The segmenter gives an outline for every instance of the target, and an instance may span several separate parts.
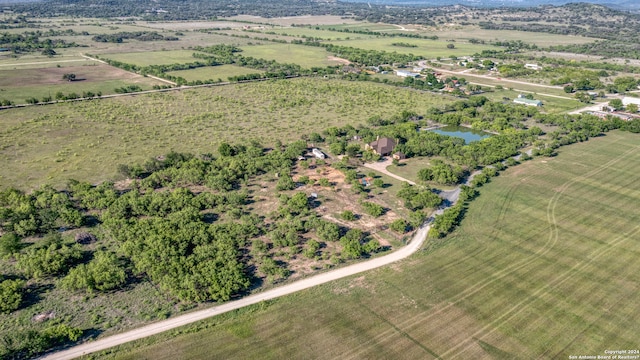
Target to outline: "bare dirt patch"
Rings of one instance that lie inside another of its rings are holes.
[[[63,67],[59,68],[55,67],[34,69],[29,69],[21,70],[18,78],[11,76],[12,71],[7,71],[7,76],[0,76],[0,86],[13,86],[54,85],[62,84],[68,82],[62,78],[64,74],[72,73],[76,75],[76,80],[73,82],[99,82],[107,80],[131,80],[142,79],[142,76],[113,67],[101,64],[99,65]]]
[[[329,56],[326,58],[330,61],[333,61],[342,64],[348,64],[352,63],[348,60],[343,58],[341,58],[334,56]]]

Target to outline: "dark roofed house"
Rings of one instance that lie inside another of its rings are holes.
[[[369,144],[364,148],[373,150],[375,153],[381,156],[385,156],[392,153],[396,145],[395,141],[392,139],[387,137],[383,137]]]

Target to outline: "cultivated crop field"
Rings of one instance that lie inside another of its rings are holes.
[[[408,109],[423,114],[432,106],[441,107],[455,98],[377,84],[319,79],[298,79],[290,81],[273,81],[177,91],[110,99],[3,110],[0,131],[0,184],[4,187],[14,186],[28,188],[48,183],[61,187],[70,178],[94,182],[115,178],[118,164],[141,163],[149,157],[165,154],[170,151],[197,153],[214,153],[221,142],[240,143],[244,140],[256,139],[265,145],[273,144],[277,139],[285,142],[299,139],[301,135],[321,131],[331,126],[357,125],[374,115],[391,116]]]
[[[603,355],[605,349],[635,349],[640,328],[640,306],[636,300],[640,278],[640,264],[637,259],[640,248],[640,207],[640,174],[636,170],[640,157],[639,135],[612,131],[603,137],[563,148],[557,157],[535,159],[508,170],[481,189],[480,197],[472,202],[460,229],[442,240],[430,240],[424,251],[399,264],[318,287],[212,319],[153,339],[111,350],[110,358],[125,359],[274,358],[334,358],[349,359],[372,358],[424,359],[497,358],[511,359],[550,358],[566,359],[571,355]]]

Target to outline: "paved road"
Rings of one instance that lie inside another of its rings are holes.
[[[322,284],[366,271],[381,267],[406,258],[417,251],[425,241],[429,228],[426,222],[416,233],[408,245],[390,254],[314,276],[280,287],[207,309],[186,314],[155,323],[120,334],[89,342],[61,351],[49,354],[39,359],[55,360],[72,359],[87,354],[96,352],[129,342],[157,334],[198,321],[243,307],[290,294]]]

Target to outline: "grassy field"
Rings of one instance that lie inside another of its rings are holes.
[[[202,80],[215,79],[213,80],[220,79],[226,81],[229,77],[249,74],[262,73],[262,71],[260,70],[245,68],[233,65],[219,65],[221,66],[204,67],[187,70],[168,72],[169,75],[182,77],[188,81]]]
[[[542,112],[551,113],[560,113],[578,109],[585,106],[585,104],[572,99],[568,96],[565,98],[559,98],[554,96],[550,96],[543,91],[539,92],[531,91],[527,91],[518,87],[518,89],[511,90],[505,89],[481,94],[493,101],[505,101],[504,98],[509,98],[508,102],[512,102],[519,94],[533,93],[535,99],[542,101],[543,105],[541,109]]]
[[[285,17],[266,18],[257,16],[245,15],[238,15],[227,18],[227,20],[236,20],[261,24],[267,24],[285,26],[290,26],[294,24],[315,25],[347,24],[353,23],[357,23],[357,21],[353,19],[340,16],[330,15],[309,15]]]
[[[633,170],[640,159],[638,135],[614,132],[606,136],[561,149],[558,157],[533,160],[508,170],[483,188],[481,196],[472,203],[461,228],[443,240],[431,240],[425,250],[402,263],[338,281],[211,319],[188,327],[109,351],[105,358],[128,359],[196,359],[213,358],[272,359],[281,358],[360,359],[364,358],[425,359],[496,359],[567,358],[571,355],[604,355],[605,349],[635,349],[640,328],[640,305],[635,300],[640,287],[639,232],[640,173]]]
[[[180,21],[162,22],[144,22],[138,22],[139,26],[148,27],[154,29],[158,29],[178,31],[182,31],[200,29],[225,28],[241,28],[247,24],[243,23],[228,21],[194,21],[184,22]]]
[[[354,31],[383,31],[388,32],[386,31],[397,30],[401,28],[397,25],[376,23],[363,23],[358,23],[348,24],[328,25],[324,25],[319,27],[325,29],[330,29],[344,30],[346,29]]]
[[[445,158],[437,157],[416,157],[403,160],[397,165],[391,165],[387,167],[388,171],[394,174],[417,183],[422,183],[418,177],[418,172],[422,169],[430,167],[433,160],[438,159],[447,163],[451,162]],[[431,187],[446,190],[452,189],[455,187],[438,184],[434,182],[429,182],[425,184]]]
[[[458,42],[452,43],[441,40],[433,40],[406,38],[374,38],[365,42],[357,40],[332,41],[333,44],[337,45],[354,47],[369,50],[374,50],[409,54],[420,55],[429,58],[472,55],[483,51],[481,50],[498,49],[498,47],[487,45],[480,45]],[[417,45],[417,47],[399,47],[391,44],[399,42]],[[450,50],[446,47],[450,44],[454,44],[455,48]]]
[[[293,36],[298,37],[310,37],[331,40],[360,39],[370,39],[375,36],[370,35],[358,34],[346,33],[334,31],[322,30],[318,30],[311,28],[306,28],[296,27],[294,28],[277,28],[273,29],[269,28],[264,31],[267,32],[274,32],[278,34]]]
[[[109,54],[102,54],[101,57],[107,59],[114,60],[130,64],[141,66],[158,65],[162,65],[178,63],[188,63],[195,62],[198,60],[191,55],[196,51],[188,50],[172,50],[170,51],[162,51],[140,52],[127,53]]]
[[[494,41],[516,41],[520,40],[529,44],[534,44],[543,47],[558,45],[577,44],[594,42],[599,39],[586,37],[544,33],[536,32],[529,32],[510,30],[492,30],[482,29],[477,26],[460,26],[452,29],[444,27],[434,31],[419,32],[425,35],[436,35],[442,40],[452,39],[458,41],[467,41],[471,39],[483,40],[487,42]]]
[[[103,95],[115,93],[115,89],[130,85],[138,85],[144,90],[149,90],[154,85],[161,85],[165,83],[106,65],[93,62],[89,65],[79,66],[68,66],[75,63],[67,63],[65,67],[51,67],[31,69],[24,69],[20,71],[5,70],[0,66],[0,99],[10,100],[17,104],[25,103],[27,98],[33,97],[40,99],[49,95],[55,100],[55,94],[59,91],[66,95],[72,93],[80,95],[84,92],[102,93]],[[67,73],[75,73],[78,80],[71,82],[63,80],[62,76]]]
[[[243,51],[241,55],[270,60],[274,60],[281,63],[294,63],[306,68],[315,67],[322,67],[339,64],[339,62],[327,59],[330,54],[324,49],[317,47],[311,47],[302,45],[286,44],[270,44],[251,46],[245,46],[241,47]]]
[[[97,182],[116,177],[116,166],[121,163],[142,162],[150,156],[165,154],[171,150],[198,153],[215,152],[219,144],[224,141],[235,143],[255,138],[265,145],[271,145],[278,139],[284,141],[300,139],[300,135],[322,130],[332,126],[357,125],[374,115],[393,116],[405,109],[423,113],[433,106],[441,106],[454,100],[450,97],[429,94],[377,84],[315,79],[298,79],[291,81],[274,81],[170,92],[111,99],[4,110],[0,119],[0,186],[16,186],[27,188],[40,185],[46,182],[59,186],[64,185],[68,178]]]
[[[95,61],[82,57],[79,49],[57,49],[58,55],[51,57],[45,56],[38,53],[27,53],[16,56],[14,54],[6,53],[0,53],[0,70],[9,70],[52,67],[65,66],[76,66],[84,64],[92,64],[96,63]]]

